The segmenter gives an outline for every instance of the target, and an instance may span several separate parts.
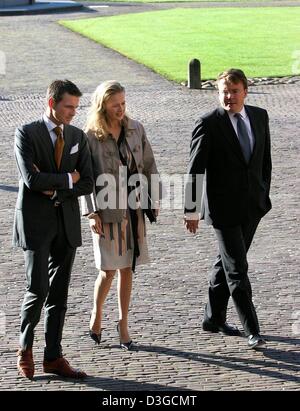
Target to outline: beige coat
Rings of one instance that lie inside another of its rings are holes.
[[[98,140],[93,132],[88,132],[87,135],[92,158],[93,171],[95,184],[94,193],[83,197],[81,202],[83,215],[87,215],[94,212],[98,212],[103,223],[112,223],[121,222],[127,209],[127,198],[120,192],[124,189],[118,180],[122,181],[122,165],[116,140],[110,136],[102,141]],[[139,175],[143,174],[148,185],[147,192],[151,193],[152,202],[158,201],[160,196],[160,191],[159,184],[151,184],[151,175],[152,177],[152,182],[160,180],[151,146],[147,138],[143,125],[139,122],[135,120],[129,119],[127,128],[125,134],[126,139],[133,155]],[[107,194],[111,198],[116,198],[116,207],[112,208],[107,208]],[[106,187],[100,183],[108,176],[110,180],[112,178],[115,184],[110,184]],[[121,203],[118,199],[122,199]]]

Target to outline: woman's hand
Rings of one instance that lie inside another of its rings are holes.
[[[89,224],[92,231],[93,232],[99,235],[104,234],[102,228],[102,223],[100,218],[98,214],[97,213],[93,213],[88,216],[89,220]]]

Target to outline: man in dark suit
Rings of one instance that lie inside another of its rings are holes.
[[[202,325],[203,329],[210,332],[221,332],[228,335],[240,335],[239,329],[226,324],[227,303],[231,295],[248,340],[248,348],[254,348],[265,343],[260,334],[257,316],[252,300],[252,292],[248,274],[247,253],[260,220],[272,207],[269,196],[271,177],[271,161],[269,124],[267,110],[243,104],[248,92],[247,78],[240,69],[231,69],[219,75],[217,82],[221,107],[203,116],[197,123],[192,135],[188,172],[191,176],[191,196],[186,195],[185,214],[185,223],[188,230],[195,234],[199,223],[197,210],[206,222],[213,225],[219,243],[219,252],[211,273],[208,300]],[[204,175],[201,207],[196,200],[197,194],[196,175]]]
[[[56,80],[49,85],[47,92],[47,107],[42,119],[18,128],[15,135],[15,156],[20,175],[18,195],[15,214],[13,244],[23,248],[24,252],[27,284],[26,292],[21,310],[21,323],[20,346],[17,365],[20,373],[27,378],[32,378],[34,374],[34,363],[32,353],[35,327],[39,321],[42,308],[45,303],[45,343],[43,367],[45,372],[73,378],[82,378],[86,376],[84,372],[74,369],[62,355],[61,343],[64,320],[67,307],[67,300],[69,281],[76,250],[81,244],[81,233],[78,197],[92,192],[93,183],[90,154],[85,134],[79,129],[69,124],[76,113],[81,93],[75,84],[67,80]]]

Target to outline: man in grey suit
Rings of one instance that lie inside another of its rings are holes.
[[[264,109],[244,104],[248,89],[247,79],[242,70],[231,69],[220,74],[217,81],[221,106],[199,119],[193,132],[191,144],[188,172],[192,177],[192,197],[195,198],[197,192],[196,175],[205,175],[200,217],[213,226],[218,240],[219,252],[211,273],[208,300],[202,325],[204,331],[229,335],[240,335],[239,330],[226,323],[227,304],[231,295],[248,340],[248,348],[255,348],[265,343],[259,332],[260,328],[252,298],[252,291],[248,275],[247,254],[260,220],[271,208],[271,202],[269,197],[271,178],[271,149],[268,114]],[[186,227],[190,232],[195,233],[199,223],[197,208],[190,202],[186,207]]]
[[[49,85],[47,92],[47,107],[42,119],[18,128],[15,135],[15,156],[20,175],[18,196],[15,213],[13,244],[23,248],[24,252],[27,284],[26,292],[21,310],[21,323],[20,346],[17,365],[20,374],[28,378],[34,378],[34,364],[32,352],[34,329],[40,318],[42,308],[45,303],[45,343],[43,367],[45,372],[73,378],[82,378],[86,376],[84,372],[74,369],[62,355],[61,343],[64,320],[67,307],[67,297],[71,271],[77,247],[81,245],[81,233],[78,197],[91,193],[93,185],[90,154],[85,134],[79,129],[69,124],[75,115],[82,94],[75,84],[67,80],[56,80]]]

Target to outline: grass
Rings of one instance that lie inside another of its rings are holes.
[[[87,19],[71,20],[61,22],[64,26],[109,47],[134,60],[147,66],[169,79],[178,82],[184,81],[187,76],[187,64],[190,59],[197,58],[201,61],[202,79],[215,79],[218,73],[229,67],[238,67],[244,70],[249,77],[261,77],[290,75],[300,73],[293,73],[293,67],[299,68],[299,64],[294,64],[293,53],[300,49],[300,8],[287,7],[275,8],[226,8],[176,9]]]

